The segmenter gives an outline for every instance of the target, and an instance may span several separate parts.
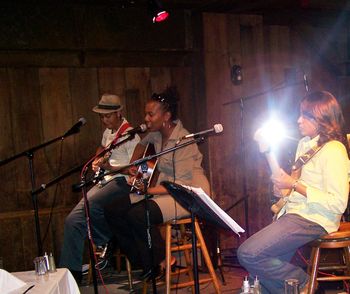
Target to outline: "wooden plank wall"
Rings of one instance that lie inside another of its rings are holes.
[[[34,153],[34,170],[36,178],[36,188],[89,159],[94,153],[100,141],[102,128],[98,116],[90,110],[98,101],[101,94],[106,92],[119,94],[125,106],[125,114],[134,125],[141,124],[143,117],[143,111],[146,99],[154,92],[162,91],[167,85],[178,84],[181,99],[191,102],[192,93],[191,70],[187,67],[168,67],[148,68],[0,68],[0,108],[1,140],[0,155],[1,161],[23,151],[62,135],[81,117],[85,117],[88,123],[81,128],[81,132],[49,146]],[[0,255],[3,259],[4,267],[9,271],[33,269],[33,259],[37,254],[37,246],[31,198],[31,188],[27,157],[22,157],[0,167],[2,181],[0,193]],[[38,196],[40,215],[41,234],[44,239],[43,250],[54,253],[58,262],[63,235],[64,218],[81,197],[81,193],[72,193],[71,185],[79,182],[79,174],[75,174],[48,188]],[[191,108],[183,107],[180,111],[180,116],[191,131],[196,130],[194,116]],[[126,93],[134,93],[130,99],[134,98],[136,102],[127,101]]]
[[[295,127],[298,114],[298,104],[302,96],[306,93],[303,81],[303,73],[307,74],[311,90],[328,90],[334,93],[342,103],[345,116],[350,115],[349,78],[341,67],[347,59],[346,25],[337,23],[336,30],[333,24],[326,24],[322,27],[309,25],[295,26],[267,25],[261,16],[247,15],[204,14],[203,19],[205,80],[207,100],[207,118],[208,126],[219,121],[224,125],[224,134],[209,139],[209,166],[215,201],[247,230],[239,239],[233,232],[226,232],[221,235],[222,248],[235,248],[249,236],[271,222],[270,203],[271,190],[268,167],[264,157],[259,153],[257,145],[253,138],[253,134],[272,111],[278,112],[294,138],[298,140],[298,133]],[[284,140],[279,156],[282,166],[287,168],[293,157],[296,140]],[[239,85],[234,85],[231,80],[230,69],[235,64],[242,66],[243,82]]]

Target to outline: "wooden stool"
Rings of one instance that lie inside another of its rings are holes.
[[[165,223],[165,227],[166,255],[166,293],[169,294],[171,289],[175,289],[187,287],[192,286],[192,290],[194,293],[194,282],[192,270],[191,250],[197,250],[192,248],[192,244],[187,240],[186,235],[185,228],[184,224],[191,224],[191,218],[185,218],[187,219],[175,220]],[[199,279],[199,284],[211,282],[213,283],[216,293],[220,293],[220,286],[209,255],[197,218],[195,221],[195,232],[197,239],[197,248],[200,248],[206,265],[209,271],[210,277],[206,278]],[[173,273],[171,273],[171,253],[176,251],[183,251],[186,263],[186,268],[182,269],[178,269]],[[187,273],[189,278],[188,282],[182,282],[171,286],[171,275],[177,275],[183,273]],[[171,230],[174,225],[180,225],[180,237],[172,241]]]
[[[324,236],[312,242],[311,241],[312,251],[310,261],[308,268],[308,272],[310,275],[310,279],[309,283],[308,294],[314,294],[316,290],[316,281],[331,281],[350,280],[350,222],[343,222],[340,226],[337,232],[332,233]],[[319,266],[320,256],[320,251],[325,248],[330,249],[342,249],[343,253],[343,259],[344,263],[343,265],[325,266]],[[324,277],[317,277],[318,270],[339,270],[343,271],[344,275],[340,276]]]

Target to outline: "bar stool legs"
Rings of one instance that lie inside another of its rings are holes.
[[[314,294],[316,290],[316,285],[318,281],[341,281],[350,280],[350,223],[341,223],[338,231],[324,236],[316,240],[311,243],[312,248],[312,252],[309,266],[308,267],[308,273],[310,274],[310,278],[308,290],[307,294]],[[320,266],[321,249],[334,249],[341,250],[342,253],[343,263],[342,265]],[[323,271],[339,271],[343,272],[343,275],[335,275],[323,277],[318,277],[318,270]]]
[[[170,290],[173,289],[192,286],[192,293],[194,290],[194,283],[192,269],[191,257],[190,250],[195,250],[200,247],[202,255],[209,272],[210,278],[203,278],[199,280],[199,284],[203,283],[212,282],[215,289],[216,293],[220,293],[220,286],[214,269],[199,225],[199,224],[196,218],[195,223],[195,232],[197,239],[197,248],[192,248],[192,244],[187,242],[186,239],[184,225],[191,223],[191,218],[186,219],[171,221],[166,224],[166,293],[170,294]],[[176,251],[183,251],[186,263],[186,269],[179,271],[182,273],[186,272],[189,276],[189,281],[175,284],[176,285],[171,285],[171,268],[170,264],[171,258],[171,253]],[[171,229],[173,225],[180,225],[181,238],[181,244],[173,245],[172,247]]]

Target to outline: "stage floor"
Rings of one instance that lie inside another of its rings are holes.
[[[98,293],[121,294],[130,293],[128,283],[126,270],[118,273],[111,267],[102,271],[103,276],[106,289],[99,283],[98,289]],[[240,288],[242,285],[242,281],[247,274],[245,270],[238,266],[226,266],[222,268],[224,277],[226,283],[224,285],[219,270],[216,271],[221,287],[221,293],[225,293],[236,294],[241,293]],[[320,283],[319,290],[315,293],[320,294],[345,294],[349,292],[344,291],[342,282],[336,283],[327,283],[329,284]],[[94,294],[94,289],[93,285],[87,285],[87,277],[85,276],[83,280],[83,284],[80,288],[81,294]],[[140,273],[140,271],[133,271],[134,281],[134,293],[142,293],[143,283],[137,280],[136,278]],[[216,292],[211,282],[210,284],[206,284],[200,285],[200,294],[211,294]],[[157,286],[157,293],[161,294],[165,293],[165,289],[164,285],[161,281]],[[187,294],[192,292],[187,288],[172,291],[172,293],[183,294]],[[151,285],[150,285],[147,293],[153,293]],[[200,272],[200,278],[209,274]],[[275,294],[283,294],[281,293],[272,293]]]
[[[246,273],[242,268],[235,268],[223,267],[223,275],[226,282],[224,286],[219,270],[216,271],[219,281],[221,287],[222,293],[229,293],[234,294],[239,292],[243,280]],[[126,293],[130,293],[128,283],[127,274],[124,270],[118,274],[113,268],[109,268],[102,271],[104,282],[109,294],[116,293],[121,294]],[[94,289],[93,284],[87,285],[87,277],[83,277],[83,284],[80,288],[81,294],[90,294],[94,293]],[[143,283],[135,278],[140,274],[141,271],[133,271],[134,280],[133,283],[135,291],[132,293],[142,293]],[[212,283],[208,283],[206,284],[200,285],[200,293],[215,293]],[[161,280],[157,285],[157,294],[165,293],[165,288],[164,284]],[[172,292],[180,294],[190,293],[186,287]],[[99,293],[107,293],[101,283],[99,283],[98,290]],[[208,275],[209,274],[200,272],[200,278]],[[152,293],[152,287],[150,283],[148,293]]]

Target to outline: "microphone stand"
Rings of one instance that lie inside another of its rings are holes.
[[[152,196],[153,195],[147,194],[148,183],[149,185],[148,180],[146,176],[148,170],[148,166],[147,161],[141,164],[141,168],[143,175],[143,191],[145,203],[145,208],[146,226],[146,230],[148,245],[149,254],[151,262],[151,275],[153,294],[157,294],[156,279],[155,274],[153,271],[153,265],[154,259],[153,250],[153,246],[151,234],[150,209],[149,211],[149,200]]]
[[[134,138],[136,134],[130,134],[129,136],[122,140],[118,142],[113,141],[109,146],[101,151],[95,155],[84,164],[81,174],[81,180],[79,184],[74,185],[74,189],[81,188],[84,201],[85,213],[86,222],[87,228],[87,232],[89,248],[89,252],[92,271],[94,289],[94,293],[98,293],[95,257],[93,247],[93,243],[92,232],[90,224],[90,217],[89,202],[87,196],[87,190],[86,188],[89,184],[94,183],[101,179],[108,174],[114,174],[118,173],[123,169],[127,167],[128,165],[120,167],[113,171],[104,173],[93,177],[91,181],[86,181],[86,175],[89,166],[96,158],[104,156],[108,152],[130,140]]]
[[[42,256],[43,254],[42,242],[41,238],[40,225],[38,209],[38,204],[37,193],[35,193],[36,180],[34,170],[34,152],[51,144],[57,141],[63,141],[67,137],[74,134],[79,132],[81,130],[77,129],[70,133],[67,132],[63,135],[38,145],[15,155],[6,159],[0,161],[0,166],[4,165],[14,160],[23,156],[27,157],[29,165],[29,171],[31,183],[31,195],[34,212],[35,227],[37,246],[38,252],[38,256]]]

